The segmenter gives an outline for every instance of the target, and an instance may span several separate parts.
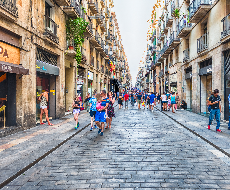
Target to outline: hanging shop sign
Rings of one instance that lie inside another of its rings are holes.
[[[54,75],[58,76],[59,74],[59,68],[56,66],[40,61],[37,60],[36,63],[36,71],[39,72],[48,74],[53,75]]]
[[[10,45],[6,44],[2,42],[0,42],[0,61],[2,61],[18,65],[20,64],[20,49]]]
[[[93,73],[89,71],[88,72],[88,78],[89,80],[93,80]]]

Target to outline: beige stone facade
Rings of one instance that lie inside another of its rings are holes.
[[[26,0],[23,1],[19,0],[14,1],[6,0],[0,1],[0,64],[5,70],[0,72],[0,84],[2,89],[0,95],[0,106],[6,105],[7,123],[8,126],[17,125],[26,128],[34,126],[39,119],[40,107],[37,100],[41,93],[48,89],[49,91],[49,100],[48,104],[49,116],[54,119],[64,116],[66,111],[71,111],[73,98],[78,94],[84,99],[87,94],[95,90],[99,91],[103,89],[110,91],[110,78],[119,81],[122,72],[126,74],[125,79],[131,78],[120,36],[118,24],[115,18],[115,14],[111,10],[113,4],[104,0],[91,0],[87,1],[69,0],[36,0],[32,1]],[[85,19],[89,24],[85,33],[85,40],[81,50],[83,56],[82,63],[78,65],[74,57],[76,54],[75,50],[70,48],[70,43],[66,39],[66,20],[70,18],[76,18],[78,17]],[[15,68],[19,67],[23,70],[29,70],[29,74],[22,74],[22,71],[15,73],[12,72],[11,67]],[[116,67],[121,62],[127,67],[125,68],[116,73]],[[123,83],[116,83],[118,89],[128,82]],[[2,125],[2,115],[0,112],[0,125]],[[6,49],[9,54],[7,58],[5,51]],[[115,67],[111,68],[111,61]],[[115,49],[113,44],[118,44]],[[118,51],[113,52],[113,49]]]
[[[157,75],[159,79],[160,87],[156,90],[161,92],[166,91],[174,91],[179,93],[180,99],[186,100],[189,109],[197,113],[207,114],[207,102],[214,89],[220,89],[222,111],[221,118],[228,120],[229,111],[228,104],[229,87],[228,82],[229,47],[230,21],[230,2],[226,0],[169,0],[162,1],[158,0],[154,7],[152,17],[152,34],[149,36],[156,40],[156,52],[153,56],[152,70],[159,68]],[[156,35],[153,35],[154,31],[156,31]]]

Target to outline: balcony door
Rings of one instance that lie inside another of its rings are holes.
[[[225,70],[225,77],[224,81],[225,81],[224,87],[225,91],[224,98],[225,96],[224,101],[224,119],[227,120],[229,119],[229,113],[230,115],[229,111],[230,107],[229,108],[230,101],[229,103],[230,98],[229,100],[230,94],[230,50],[229,50],[225,52],[224,53]]]

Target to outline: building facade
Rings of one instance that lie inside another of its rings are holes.
[[[47,88],[49,91],[49,100],[48,105],[49,115],[53,120],[64,116],[66,111],[71,111],[72,104],[74,97],[78,94],[84,99],[89,92],[91,95],[94,90],[100,91],[101,89],[111,90],[110,81],[120,81],[116,74],[116,64],[113,60],[117,56],[109,49],[113,49],[114,43],[121,44],[120,38],[114,38],[115,35],[119,36],[117,26],[115,25],[114,18],[115,13],[112,12],[113,2],[108,2],[104,0],[80,0],[44,0],[26,1],[17,0],[13,1],[9,0],[4,0],[0,2],[0,100],[0,107],[5,106],[6,122],[6,126],[20,126],[27,128],[34,126],[39,122],[40,108],[38,98]],[[81,48],[82,60],[79,65],[75,59],[76,53],[72,42],[66,40],[66,21],[70,18],[81,18],[89,23],[84,34],[85,39]],[[120,61],[125,53],[123,46],[120,50],[117,57]],[[0,126],[3,126],[3,112],[0,112]],[[117,90],[124,84],[116,82],[112,84],[117,86]],[[125,73],[130,76],[128,68]],[[121,69],[119,73],[125,72]]]
[[[178,92],[180,97],[187,102],[188,108],[197,113],[207,114],[207,103],[210,96],[214,89],[220,89],[222,111],[221,118],[228,120],[229,110],[229,103],[228,99],[229,95],[229,63],[230,15],[230,2],[227,0],[166,0],[164,1],[158,1],[154,8],[152,18],[153,23],[151,36],[153,43],[151,47],[156,49],[152,56],[153,61],[151,69],[156,71],[157,78],[159,79],[159,88],[155,90],[161,92],[173,91]]]

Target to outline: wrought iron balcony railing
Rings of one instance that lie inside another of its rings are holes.
[[[183,15],[179,21],[178,26],[177,34],[178,36],[180,32],[185,28],[191,27],[192,25],[193,24],[189,23],[189,19],[188,15]]]
[[[183,51],[183,63],[187,63],[185,62],[189,61],[190,57],[189,56],[189,52],[190,52],[189,48]]]
[[[188,8],[189,12],[189,19],[194,16],[194,15],[198,9],[199,9],[201,5],[211,5],[213,1],[214,0],[193,0],[193,1],[189,6]]]
[[[225,38],[226,36],[230,35],[230,14],[229,14],[220,21],[223,22],[223,32],[221,32],[221,39]]]
[[[208,49],[208,33],[203,34],[198,40],[197,38],[197,53],[199,53],[203,52],[203,51]]]
[[[101,72],[104,73],[104,65],[102,65],[101,68]]]
[[[44,35],[45,35],[52,40],[57,43],[59,43],[59,38],[57,36],[57,30],[58,26],[49,16],[45,15],[44,17],[45,21],[44,24],[45,22],[45,31]]]
[[[91,56],[90,65],[94,67],[94,58],[95,57]]]
[[[169,42],[169,46],[171,46],[172,45],[174,41],[181,41],[179,40],[181,39],[177,38],[177,34],[176,31],[173,31],[170,36]]]
[[[18,9],[16,5],[16,1],[12,0],[0,0],[0,8],[1,8],[5,9],[11,13],[15,16],[18,17]]]
[[[97,68],[99,71],[99,61],[97,59]]]

